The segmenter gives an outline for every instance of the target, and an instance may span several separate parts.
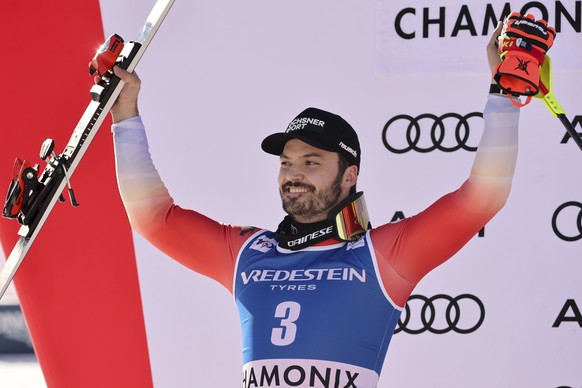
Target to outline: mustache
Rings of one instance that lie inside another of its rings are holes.
[[[282,191],[286,191],[288,188],[293,187],[302,187],[314,192],[315,191],[315,187],[311,185],[305,183],[294,181],[296,182],[287,182],[281,186]]]

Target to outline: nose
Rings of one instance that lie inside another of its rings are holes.
[[[284,175],[285,181],[295,182],[297,181],[301,181],[304,179],[304,175],[302,170],[299,166],[295,165],[289,165],[284,171]]]

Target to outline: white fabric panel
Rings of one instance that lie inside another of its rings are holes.
[[[456,113],[462,115],[483,110],[489,83],[484,47],[489,38],[481,33],[485,3],[502,10],[505,2],[471,3],[468,8],[477,25],[478,37],[462,31],[455,38],[450,35],[463,1],[440,2],[299,0],[283,2],[252,0],[247,2],[178,0],[137,70],[143,80],[140,107],[156,165],[178,205],[192,208],[223,222],[274,228],[283,216],[276,187],[277,158],[260,151],[260,142],[268,134],[285,129],[288,122],[305,107],[316,106],[342,115],[359,131],[363,152],[359,189],[365,191],[373,225],[389,222],[397,211],[410,217],[444,194],[457,188],[468,175],[474,153],[465,151],[393,154],[382,144],[382,128],[392,118],[401,114],[411,115]],[[561,145],[565,130],[538,99],[522,110],[520,122],[520,153],[512,193],[505,209],[485,227],[485,237],[475,238],[451,260],[428,275],[413,293],[427,296],[472,294],[482,301],[486,313],[482,325],[472,334],[447,333],[397,334],[393,339],[378,387],[397,387],[577,387],[582,385],[582,322],[569,320],[551,327],[569,299],[581,308],[582,240],[564,241],[552,230],[552,217],[559,206],[571,201],[582,203],[581,153],[571,140]],[[178,265],[135,236],[154,382],[157,387],[239,387],[242,367],[240,329],[234,303],[223,287]],[[555,70],[554,91],[571,120],[582,113],[575,110],[582,85],[580,53],[581,34],[564,21],[551,53]],[[101,0],[106,35],[115,32],[132,40],[155,1]],[[394,15],[406,7],[415,7],[417,19],[425,6],[436,13],[441,6],[446,8],[445,36],[403,40],[394,32]],[[557,218],[557,229],[569,237],[579,234],[579,208],[570,205]],[[463,316],[458,323],[469,326],[479,318],[479,307],[467,299],[459,302]],[[546,2],[553,24],[558,3],[574,14],[579,2]],[[471,117],[469,145],[477,144],[483,122]],[[422,145],[429,146],[431,121],[421,119]],[[454,119],[447,119],[445,145],[454,146]],[[437,300],[435,326],[444,325],[445,301]],[[412,325],[419,325],[420,300],[411,301]],[[401,124],[394,140],[406,145],[406,125]],[[528,2],[510,2],[517,10]],[[577,317],[572,307],[565,316]]]

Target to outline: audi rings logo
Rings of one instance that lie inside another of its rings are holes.
[[[426,153],[436,150],[447,152],[453,152],[461,149],[472,152],[476,152],[478,142],[483,125],[483,114],[479,112],[472,112],[464,116],[456,113],[447,113],[440,116],[428,113],[414,117],[403,114],[395,116],[388,121],[383,128],[382,139],[385,147],[391,152],[401,154],[411,151],[416,151],[420,153]],[[480,130],[478,135],[472,135],[478,125]],[[468,124],[472,121],[472,127]]]
[[[552,227],[555,234],[562,240],[571,242],[582,239],[582,203],[574,201],[569,201],[559,206],[554,213],[552,217]]]
[[[413,295],[409,298],[402,315],[398,323],[395,333],[403,332],[411,334],[420,334],[427,331],[436,334],[444,334],[452,331],[462,334],[468,334],[476,331],[483,324],[485,317],[485,307],[481,300],[475,296],[470,294],[463,294],[456,297],[452,297],[444,294],[438,294],[430,298],[420,295]]]

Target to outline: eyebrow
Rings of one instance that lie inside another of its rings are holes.
[[[322,153],[312,152],[314,153],[310,153],[302,155],[300,156],[303,158],[317,157],[323,159],[323,155]],[[280,156],[280,158],[289,159],[291,158],[283,153]]]

